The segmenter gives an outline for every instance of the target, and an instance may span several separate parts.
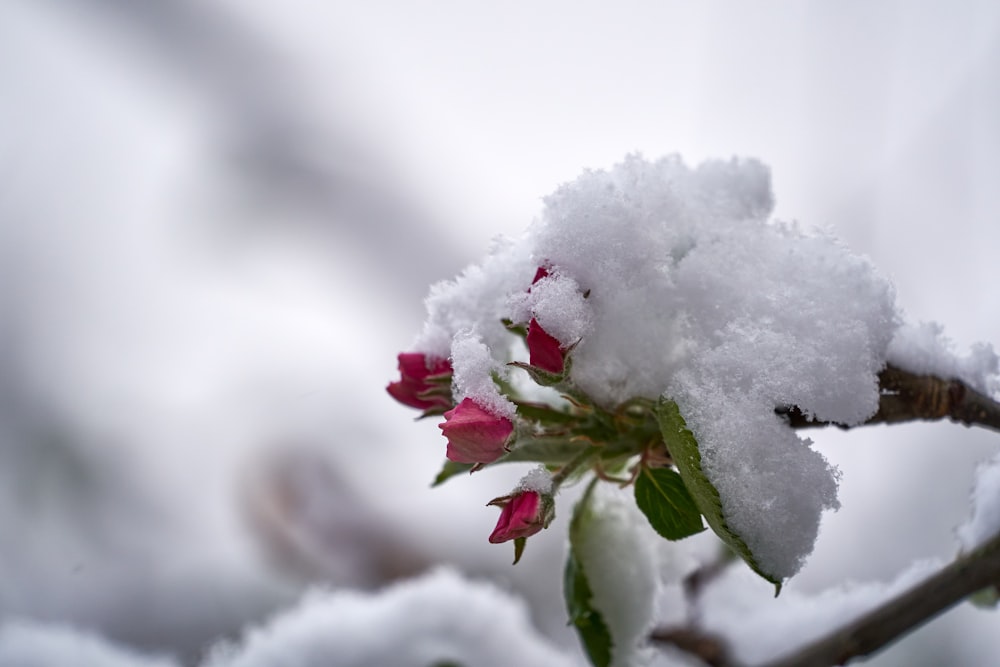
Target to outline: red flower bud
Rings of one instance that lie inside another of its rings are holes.
[[[545,498],[537,491],[522,491],[511,495],[495,499],[488,504],[502,507],[502,511],[497,524],[489,539],[490,543],[500,543],[519,538],[526,538],[538,532],[548,524],[553,517],[551,498]]]
[[[445,421],[439,425],[444,436],[448,439],[447,458],[454,462],[487,464],[495,461],[505,453],[507,441],[513,431],[513,423],[508,419],[492,414],[481,407],[469,398],[465,398],[458,406],[444,413]]]
[[[536,273],[532,281],[532,285],[549,276],[549,273],[546,267],[541,266],[537,268]],[[529,290],[530,293],[530,287]]]
[[[387,390],[392,397],[404,405],[423,410],[445,410],[453,405],[450,383],[445,380],[452,374],[452,367],[447,359],[428,359],[425,354],[412,352],[398,354],[398,363],[401,379],[388,385]]]
[[[554,374],[561,374],[564,369],[564,354],[559,341],[546,332],[534,318],[530,321],[527,332],[526,341],[529,352],[529,364]]]

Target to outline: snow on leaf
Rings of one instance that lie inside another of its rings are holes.
[[[675,402],[662,398],[656,409],[656,413],[664,440],[678,470],[695,503],[714,532],[756,572],[765,579],[776,585],[776,596],[781,590],[781,579],[761,569],[750,549],[741,537],[731,530],[723,513],[721,500],[718,492],[703,472],[701,464],[701,456],[696,439],[688,428]]]
[[[610,631],[601,614],[593,605],[593,594],[587,576],[577,554],[579,542],[585,529],[586,516],[594,485],[593,481],[587,491],[575,507],[569,530],[570,544],[564,576],[564,594],[570,623],[575,627],[591,663],[596,667],[608,667],[611,663],[613,642]]]

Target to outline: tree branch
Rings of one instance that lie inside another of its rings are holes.
[[[885,647],[916,627],[971,595],[1000,581],[1000,533],[980,547],[958,558],[952,563],[911,589],[855,620],[834,633],[783,658],[766,664],[761,667],[828,667],[832,665],[842,665],[854,658],[869,655]]]
[[[845,664],[855,658],[868,656],[886,647],[923,623],[977,592],[1000,583],[1000,533],[975,550],[960,556],[953,562],[915,586],[818,640],[761,667],[828,667]],[[648,639],[679,649],[713,667],[738,667],[742,664],[731,658],[725,642],[719,637],[689,626],[655,629]]]
[[[879,373],[880,402],[878,412],[861,425],[901,423],[911,421],[933,421],[947,418],[967,426],[979,426],[1000,432],[1000,403],[957,379],[946,380],[935,376],[915,374],[890,365]],[[809,419],[797,406],[777,408],[777,413],[786,417],[792,428],[806,428],[833,425],[846,429],[852,427],[840,424]]]
[[[672,647],[690,656],[695,657],[709,667],[735,667],[736,663],[732,661],[728,654],[726,643],[720,638],[691,627],[656,628],[650,635],[649,640],[663,645]]]

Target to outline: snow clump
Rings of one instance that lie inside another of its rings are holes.
[[[498,241],[490,255],[453,281],[435,285],[427,302],[429,317],[414,349],[454,360],[460,393],[501,414],[510,415],[488,376],[510,360],[523,360],[524,346],[502,321],[524,322],[532,316],[563,345],[573,345],[570,381],[594,401],[610,409],[635,397],[674,399],[699,443],[704,473],[718,490],[726,523],[747,544],[760,568],[778,580],[794,575],[812,549],[823,510],[837,508],[838,472],[775,414],[775,407],[795,405],[810,417],[852,425],[862,422],[878,410],[878,375],[899,322],[892,285],[869,264],[831,236],[768,220],[773,206],[769,169],[754,159],[713,160],[691,169],[676,155],[653,161],[631,155],[609,170],[589,170],[545,199],[545,213],[519,238]],[[466,363],[470,335],[497,364],[485,363],[480,346],[474,363]],[[548,275],[532,285],[540,266]]]

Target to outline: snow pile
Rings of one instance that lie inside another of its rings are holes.
[[[527,473],[519,482],[513,492],[530,491],[534,491],[543,494],[551,494],[553,485],[551,473],[543,466],[538,466]]]
[[[453,572],[444,570],[391,587],[376,595],[350,592],[318,593],[306,598],[297,608],[285,613],[261,628],[249,632],[238,645],[219,645],[202,667],[269,667],[294,664],[299,667],[368,667],[374,665],[409,667],[454,664],[466,667],[568,667],[574,663],[540,636],[531,626],[526,607],[519,601],[489,584],[469,582]]]
[[[768,169],[755,160],[713,161],[692,169],[675,156],[652,162],[632,155],[609,171],[588,171],[547,198],[544,215],[520,239],[497,242],[491,255],[452,282],[435,285],[428,300],[428,319],[414,349],[433,355],[452,357],[460,393],[499,413],[506,412],[487,373],[498,368],[482,359],[483,345],[498,364],[524,355],[523,345],[502,324],[503,318],[522,322],[532,316],[565,345],[580,341],[572,354],[571,381],[603,406],[612,407],[634,397],[675,399],[701,447],[704,471],[720,493],[728,525],[749,545],[761,569],[779,580],[794,575],[813,546],[822,510],[837,507],[837,472],[774,414],[775,406],[794,405],[818,419],[856,425],[877,411],[877,375],[898,322],[893,289],[871,266],[830,237],[767,221],[773,204]],[[538,266],[547,268],[549,276],[532,285]],[[481,354],[467,354],[472,340]]]
[[[781,596],[765,605],[760,604],[761,597],[769,592],[764,585],[745,568],[730,568],[704,592],[702,600],[704,607],[704,630],[724,637],[731,651],[745,664],[759,664],[785,656],[853,621],[877,606],[907,591],[937,571],[944,564],[934,560],[924,560],[912,564],[890,581],[850,582],[814,595],[802,593],[791,587],[782,592]]]
[[[216,644],[199,667],[274,667],[281,664],[302,667],[369,667],[376,664],[412,667],[453,664],[465,667],[569,667],[576,664],[536,632],[521,601],[489,584],[472,582],[451,571],[443,570],[393,586],[377,594],[354,592],[315,592],[306,596],[296,608],[284,612],[264,626],[247,632],[241,642]],[[174,659],[140,654],[79,630],[13,620],[0,626],[0,665],[7,667],[61,667],[67,665],[85,665],[89,667],[179,667]]]
[[[972,345],[968,354],[961,358],[953,353],[953,342],[944,335],[943,327],[934,321],[917,325],[907,324],[898,329],[887,350],[887,362],[919,375],[932,375],[945,379],[958,379],[984,394],[993,395],[1000,391],[1000,360],[990,344],[980,343]]]
[[[957,537],[962,546],[963,551],[971,551],[985,542],[1000,534],[1000,455],[978,466],[972,496],[972,514],[966,523],[958,528]]]
[[[179,667],[180,663],[169,658],[144,655],[116,645],[100,637],[67,627],[46,625],[23,621],[10,621],[0,626],[0,664],[9,667],[59,667],[69,665],[78,665],[90,667]]]
[[[586,530],[581,530],[576,552],[593,593],[593,605],[601,614],[613,638],[612,666],[626,667],[644,662],[648,657],[648,647],[642,647],[651,625],[658,588],[658,557],[656,548],[662,540],[652,530],[628,492],[609,485],[598,485],[594,489],[586,520]]]

